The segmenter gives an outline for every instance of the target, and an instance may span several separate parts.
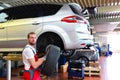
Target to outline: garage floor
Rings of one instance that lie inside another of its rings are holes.
[[[97,76],[93,76],[91,77],[85,76],[85,79],[83,80],[120,80],[119,74],[120,70],[120,62],[119,64],[120,58],[120,53],[113,53],[113,55],[112,56],[104,57],[103,56],[101,57],[100,58],[101,74],[101,77]],[[69,73],[65,72],[67,73],[58,73],[58,75],[53,77],[47,78],[42,78],[42,80],[68,80],[67,75]],[[24,69],[23,68],[19,68],[12,71],[12,80],[24,80],[20,78],[22,77],[17,76],[20,69]],[[8,80],[5,78],[0,78],[0,80]],[[71,79],[74,80],[81,80],[78,78],[74,78],[76,79]]]

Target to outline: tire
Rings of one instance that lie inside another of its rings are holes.
[[[59,59],[61,53],[60,52],[60,48],[56,46],[52,45],[49,45],[49,48],[47,50],[47,56],[46,60],[41,69],[41,73],[48,76],[51,76],[54,72]]]
[[[89,59],[86,57],[83,56],[78,59],[79,60],[83,63],[86,65],[84,66],[89,66]]]

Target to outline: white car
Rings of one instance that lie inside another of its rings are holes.
[[[0,51],[9,51],[20,50],[25,46],[27,42],[26,37],[29,32],[35,32],[37,35],[37,41],[36,48],[38,52],[38,53],[43,52],[44,52],[47,45],[49,44],[53,44],[59,46],[62,50],[67,51],[71,51],[76,49],[83,48],[88,44],[92,44],[93,43],[90,37],[90,27],[89,23],[83,16],[81,7],[77,4],[73,3],[59,3],[61,4],[51,3],[43,3],[39,4],[31,4],[18,6],[5,9],[0,11]]]

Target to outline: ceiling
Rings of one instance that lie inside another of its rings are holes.
[[[38,3],[46,3],[50,2],[49,3],[53,2],[54,4],[54,2],[59,3],[64,3],[73,2],[77,3],[84,9],[93,7],[97,7],[97,13],[91,14],[89,14],[89,20],[91,24],[92,27],[96,28],[95,30],[97,31],[98,29],[98,33],[100,30],[102,33],[102,29],[105,33],[105,29],[107,31],[111,30],[120,31],[120,0],[0,0],[0,1],[12,6],[23,5],[23,4]],[[104,26],[105,27],[104,31],[103,28],[100,26]],[[110,25],[113,24],[115,25]]]
[[[120,0],[0,0],[0,1],[4,2],[13,6],[24,4],[35,3],[40,3],[53,2],[57,2],[61,3],[59,2],[63,3],[74,2],[80,4],[82,7],[83,8],[97,6],[97,7],[106,6],[113,6],[120,5]]]

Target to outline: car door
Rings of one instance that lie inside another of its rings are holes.
[[[10,47],[14,47],[12,46],[17,47],[23,47],[26,43],[27,39],[26,41],[27,37],[27,35],[30,31],[31,32],[39,33],[42,29],[42,23],[41,22],[37,22],[38,19],[20,19],[22,20],[16,20],[10,21],[9,20],[8,25],[6,29],[7,29],[7,34],[8,32],[7,36],[6,36],[8,41],[10,41],[10,43],[8,42],[9,45],[13,45]],[[16,44],[16,46],[14,45],[11,44]],[[39,20],[41,20],[40,18]]]
[[[35,32],[36,34],[41,32],[42,30],[42,16],[41,18],[42,14],[42,10],[41,13],[39,13],[40,9],[39,12],[37,8],[36,10],[37,4],[36,6],[34,5],[35,6],[29,5],[31,6],[22,6],[13,8],[13,10],[11,10],[12,12],[11,11],[12,15],[11,13],[12,18],[13,19],[9,20],[6,28],[7,30],[7,35],[6,37],[8,41],[8,47],[16,47],[14,48],[24,47],[27,42],[26,43],[27,39],[26,41],[27,37],[27,34],[30,32]],[[39,7],[38,7],[39,9],[41,8]],[[14,44],[16,45],[13,45]]]
[[[3,48],[6,42],[6,28],[2,27],[2,25],[0,25],[0,48]]]
[[[4,12],[0,12],[0,48],[5,48],[6,42],[6,33],[7,35],[6,30],[6,26],[3,26],[3,23],[4,25],[7,20],[5,19],[7,16]]]

